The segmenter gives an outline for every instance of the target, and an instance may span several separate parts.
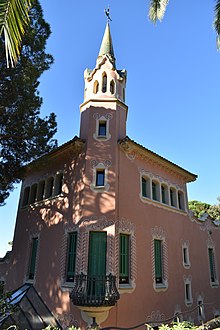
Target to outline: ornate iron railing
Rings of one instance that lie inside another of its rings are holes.
[[[120,297],[119,293],[116,286],[116,277],[111,274],[104,276],[89,276],[82,273],[79,275],[75,275],[74,280],[75,285],[70,295],[70,297],[74,305],[79,306],[96,306],[94,307],[103,306],[114,306]]]

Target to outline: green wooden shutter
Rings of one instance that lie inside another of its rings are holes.
[[[119,264],[120,272],[120,276],[119,281],[121,284],[125,283],[129,283],[130,268],[129,261],[130,239],[129,235],[124,234],[120,234],[120,266]]]
[[[73,233],[69,233],[68,242],[68,252],[67,275],[67,281],[69,282],[73,282],[74,280],[75,269],[76,255],[77,232],[71,232]]]
[[[105,232],[90,232],[89,247],[89,263],[88,267],[89,271],[89,275],[94,276],[105,276],[106,274],[106,257],[107,237],[107,233]]]
[[[143,176],[142,179],[142,195],[143,197],[147,197],[147,183],[145,178]]]
[[[156,283],[162,283],[163,281],[163,268],[162,251],[162,241],[160,240],[155,239],[154,242],[154,249],[155,267],[155,279]]]
[[[215,268],[214,257],[214,253],[212,248],[209,248],[208,250],[209,260],[210,270],[211,282],[215,282]]]
[[[99,297],[104,295],[105,291],[105,287],[106,265],[106,260],[107,238],[107,232],[90,232],[89,245],[88,273],[87,294],[91,297]]]
[[[38,245],[38,238],[36,237],[32,239],[32,243],[31,256],[30,262],[29,275],[29,279],[34,279],[36,265],[36,261]]]

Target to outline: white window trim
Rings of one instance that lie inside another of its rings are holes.
[[[190,276],[186,277],[184,277],[184,289],[185,301],[185,305],[188,307],[192,306],[193,302],[192,291],[192,277]],[[189,285],[189,299],[187,299],[186,292],[186,285]]]
[[[209,269],[209,274],[210,286],[213,288],[218,288],[219,285],[217,268],[217,261],[215,248],[213,243],[209,242],[207,246],[208,265]],[[214,259],[214,266],[215,276],[215,280],[213,283],[211,280],[211,272],[210,265],[209,254],[208,250],[210,249],[213,249]]]
[[[200,294],[197,299],[198,313],[198,321],[201,322],[205,320],[204,304],[204,300],[202,296]],[[201,317],[200,314],[200,309],[199,302],[201,302]]]
[[[106,141],[110,139],[111,137],[111,135],[109,131],[109,123],[112,118],[112,115],[110,114],[108,114],[104,116],[100,116],[99,114],[95,114],[94,117],[94,118],[96,121],[96,129],[94,135],[93,133],[93,138],[97,141]],[[99,123],[102,122],[106,122],[106,135],[104,136],[100,136],[99,133]]]
[[[160,227],[156,227],[152,229],[151,253],[153,254],[151,255],[152,261],[152,273],[153,283],[153,287],[156,292],[165,291],[168,289],[168,255],[166,238],[166,234],[164,230]],[[162,259],[163,267],[163,283],[156,283],[155,276],[155,264],[154,245],[154,240],[160,240],[162,241],[163,253]]]
[[[182,244],[182,255],[183,267],[187,269],[189,269],[191,266],[189,255],[189,241],[184,241]],[[184,249],[186,249],[186,259],[187,259],[185,263],[184,260]]]
[[[136,242],[135,231],[134,227],[131,223],[122,221],[120,221],[119,224],[119,229],[117,237],[118,253],[118,259],[117,263],[118,271],[118,286],[119,292],[120,294],[127,293],[131,293],[135,290],[136,286],[135,280],[136,280],[135,274],[136,264]],[[130,236],[130,266],[129,283],[124,284],[120,284],[119,281],[119,244],[120,234],[125,234]]]
[[[155,175],[151,173],[147,172],[142,169],[141,171],[140,169],[140,192],[139,196],[142,202],[147,203],[153,204],[164,208],[169,208],[176,212],[183,214],[186,214],[186,193],[183,189],[176,185],[167,181],[166,180]],[[142,193],[142,177],[150,181],[148,182],[147,193],[148,191],[146,198]],[[157,187],[159,200],[154,200],[152,194],[152,182],[154,182],[159,186]],[[161,189],[162,185],[165,186],[166,190],[166,195],[167,203],[163,203],[162,200],[162,193]],[[175,206],[171,205],[170,193],[170,189],[173,189],[175,193],[174,198],[175,196]],[[179,208],[178,197],[178,192],[180,192],[183,196],[182,195],[183,203],[183,208]]]
[[[109,190],[110,186],[108,183],[108,167],[107,167],[102,163],[98,163],[97,165],[93,167],[93,179],[91,184],[90,185],[91,190],[98,193],[101,193]],[[98,170],[104,170],[105,172],[104,182],[104,186],[96,186],[96,177]]]

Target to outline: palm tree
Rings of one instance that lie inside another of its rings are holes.
[[[169,0],[150,0],[149,17],[152,22],[155,23],[159,20],[160,21],[163,19]],[[214,9],[214,26],[216,33],[217,48],[219,51],[220,47],[220,0],[216,0],[216,3]]]
[[[0,0],[0,37],[4,43],[5,50],[7,63],[7,66],[14,66],[18,59],[20,53],[22,38],[25,31],[25,28],[29,22],[29,18],[28,14],[31,2],[31,0]]]

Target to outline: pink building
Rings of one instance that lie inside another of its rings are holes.
[[[75,324],[84,329],[94,321],[103,326],[129,327],[146,322],[151,322],[155,325],[165,320],[177,317],[197,323],[220,315],[220,293],[218,275],[219,271],[218,256],[220,252],[219,223],[206,217],[197,220],[188,210],[187,183],[195,180],[196,176],[132,140],[126,134],[126,123],[128,107],[125,102],[126,70],[117,71],[109,25],[108,22],[94,70],[85,70],[85,91],[84,100],[80,107],[81,114],[80,135],[25,167],[15,230],[13,251],[0,261],[0,279],[5,285],[6,290],[14,290],[18,288],[25,293],[30,283],[64,329],[67,324]],[[24,311],[30,315],[29,322],[33,329],[40,329],[39,317],[47,323],[44,312],[39,313],[38,318],[34,316],[32,300]],[[14,320],[8,320],[6,324],[11,324]],[[23,320],[23,330],[27,326]]]

